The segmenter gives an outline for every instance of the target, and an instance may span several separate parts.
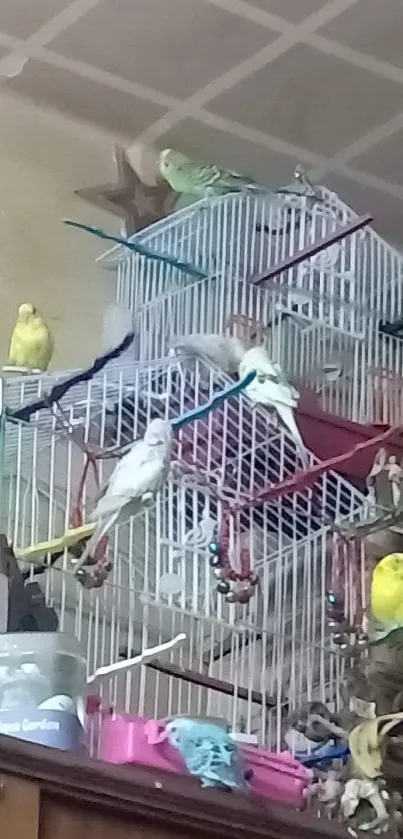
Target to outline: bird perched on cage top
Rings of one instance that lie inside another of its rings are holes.
[[[19,306],[17,321],[11,337],[9,353],[9,366],[29,371],[46,371],[52,358],[54,344],[51,332],[49,328],[35,308],[31,303],[25,303]]]
[[[228,732],[228,727],[212,720],[183,717],[178,717],[166,723],[166,734],[171,744],[178,749],[184,760],[189,774],[200,776],[203,787],[217,787],[234,789],[245,787],[245,773],[242,761],[237,746],[231,739]]]
[[[115,523],[136,514],[142,508],[152,503],[155,494],[161,489],[167,478],[169,473],[172,443],[172,427],[168,421],[157,418],[150,422],[142,439],[135,442],[132,448],[119,462],[101,492],[91,518],[98,524],[79,561],[80,568],[93,553],[100,540]]]
[[[174,191],[180,195],[187,195],[199,199],[210,197],[219,197],[231,193],[246,193],[280,195],[295,195],[301,197],[307,190],[306,184],[294,190],[285,187],[272,190],[247,176],[232,170],[213,164],[209,164],[193,160],[183,153],[167,148],[162,151],[159,156],[159,171],[161,175]],[[298,169],[293,178],[301,183],[301,178]]]
[[[245,393],[254,403],[273,407],[277,412],[292,436],[305,469],[308,464],[307,453],[294,416],[294,408],[298,405],[299,393],[286,379],[279,364],[272,362],[264,346],[256,346],[246,351],[239,366],[239,377],[243,378],[252,371],[256,372],[256,378],[245,388]]]
[[[214,165],[206,164],[192,160],[184,154],[171,149],[165,149],[160,153],[159,162],[159,169],[162,176],[169,184],[173,190],[179,194],[185,194],[199,198],[211,196],[221,196],[233,192],[245,192],[249,191],[261,193],[267,193],[268,189],[259,185],[251,179],[236,172]]]

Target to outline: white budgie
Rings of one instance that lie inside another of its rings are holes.
[[[79,566],[83,565],[89,556],[92,556],[99,542],[111,527],[119,521],[123,521],[140,511],[141,507],[150,505],[154,496],[162,487],[168,477],[170,465],[172,442],[172,427],[168,421],[157,418],[150,422],[142,439],[136,442],[128,453],[119,461],[102,492],[90,519],[99,522],[80,559]]]
[[[278,414],[293,437],[305,468],[308,464],[306,451],[293,412],[298,403],[299,395],[298,391],[287,382],[279,365],[271,361],[266,350],[263,346],[255,346],[248,349],[246,343],[233,336],[225,336],[217,334],[192,334],[171,340],[171,347],[175,350],[181,349],[195,356],[204,356],[228,375],[232,376],[238,373],[240,378],[244,378],[249,372],[256,371],[257,376],[245,390],[245,394],[256,404],[266,405],[275,408]]]
[[[218,334],[190,334],[190,335],[174,338],[171,342],[171,348],[175,350],[182,350],[195,356],[205,356],[208,360],[221,369],[228,375],[234,375],[238,372],[239,366],[245,354],[246,349],[244,345],[238,338],[231,336],[226,337]]]
[[[239,366],[239,377],[243,378],[252,371],[256,371],[256,377],[245,390],[245,394],[256,404],[266,405],[275,408],[282,421],[291,433],[301,457],[304,467],[307,468],[308,462],[306,450],[294,416],[294,410],[298,403],[299,393],[293,386],[288,383],[279,365],[271,361],[265,348],[261,346],[256,346],[246,351]]]

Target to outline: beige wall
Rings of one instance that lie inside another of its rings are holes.
[[[101,315],[105,304],[115,296],[115,276],[94,264],[95,257],[106,249],[106,244],[66,227],[60,222],[65,216],[113,230],[118,230],[119,221],[74,197],[73,190],[82,186],[95,185],[115,178],[113,155],[114,138],[23,101],[11,99],[1,91],[0,99],[0,364],[6,360],[10,335],[19,302],[33,302],[40,308],[52,329],[55,339],[55,352],[51,367],[58,370],[86,364],[99,351]]]

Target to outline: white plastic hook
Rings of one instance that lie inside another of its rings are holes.
[[[124,672],[135,666],[144,664],[163,653],[184,642],[187,637],[185,633],[180,633],[169,641],[148,649],[144,650],[139,655],[125,661],[118,662],[111,665],[104,666],[96,670],[92,675],[87,678],[87,685],[93,684],[97,679],[113,675],[119,672]]]

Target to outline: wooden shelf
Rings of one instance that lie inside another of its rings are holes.
[[[10,737],[0,736],[0,780],[2,792],[0,803],[0,835],[6,839],[97,839],[122,839],[127,837],[197,836],[218,836],[230,839],[255,839],[259,837],[296,837],[303,839],[344,838],[348,835],[341,827],[318,821],[310,815],[280,808],[250,794],[201,789],[197,779],[171,774],[137,766],[115,766],[47,748],[33,745]]]

